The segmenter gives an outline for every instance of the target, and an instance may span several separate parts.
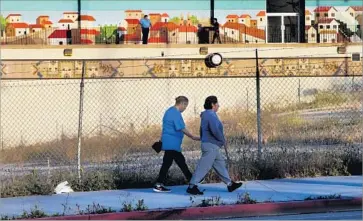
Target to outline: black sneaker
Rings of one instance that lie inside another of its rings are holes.
[[[237,189],[241,187],[242,186],[242,182],[233,182],[232,180],[232,184],[228,186],[227,187],[229,192],[232,192]]]
[[[154,192],[165,192],[163,193],[171,192],[171,190],[167,188],[166,188],[162,185],[155,185],[153,189]]]
[[[188,187],[187,189],[187,193],[194,195],[203,195],[204,193],[199,190],[197,185],[194,185],[192,188]]]

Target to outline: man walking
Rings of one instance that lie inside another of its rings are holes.
[[[214,32],[213,37],[212,43],[213,45],[216,39],[217,39],[220,45],[221,44],[222,44],[220,37],[220,33],[219,26],[220,26],[216,18],[213,19],[213,25],[212,23]]]
[[[143,44],[147,44],[148,43],[148,39],[149,33],[151,27],[151,23],[149,19],[148,20],[148,15],[145,15],[143,19],[140,20],[140,24],[142,29],[142,38]]]
[[[154,187],[154,192],[170,192],[170,189],[164,188],[164,183],[168,172],[174,160],[181,170],[188,181],[189,182],[192,176],[192,174],[189,169],[186,163],[185,158],[181,152],[181,146],[183,139],[184,135],[186,135],[197,142],[200,138],[192,135],[186,128],[183,118],[181,114],[187,108],[188,104],[188,98],[184,96],[180,96],[176,98],[175,105],[169,108],[165,113],[163,118],[162,133],[162,150],[165,151],[163,159],[163,163],[161,168],[159,174],[156,185]]]

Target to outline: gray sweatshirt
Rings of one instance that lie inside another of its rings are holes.
[[[223,126],[216,113],[212,110],[206,110],[201,113],[201,123],[200,132],[201,142],[207,143],[211,143],[221,147],[225,144],[225,140]]]

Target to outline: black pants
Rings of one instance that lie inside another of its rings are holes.
[[[143,44],[147,44],[148,43],[149,29],[150,28],[142,28],[142,36],[143,34],[142,38]]]
[[[189,169],[186,163],[185,158],[181,152],[170,150],[166,150],[164,154],[162,167],[161,168],[159,174],[159,178],[158,176],[157,183],[165,184],[164,183],[166,179],[167,175],[167,174],[174,160],[175,160],[176,163],[182,171],[184,175],[188,181],[189,182],[192,176],[192,174]]]
[[[217,39],[219,44],[222,44],[221,41],[220,37],[220,33],[218,32],[214,32],[212,43],[213,45],[215,41],[215,39]]]

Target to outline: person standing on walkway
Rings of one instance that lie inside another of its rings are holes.
[[[220,32],[219,28],[220,26],[216,18],[213,19],[213,25],[212,23],[214,32],[213,37],[212,43],[213,45],[216,39],[217,39],[219,44],[222,44],[220,37]]]
[[[168,172],[174,160],[181,170],[188,181],[189,182],[192,176],[192,174],[189,169],[186,163],[185,158],[181,151],[182,151],[181,146],[183,139],[184,135],[196,141],[200,141],[200,138],[191,134],[186,128],[183,118],[181,113],[185,111],[188,105],[188,98],[184,96],[180,96],[175,99],[175,105],[169,108],[165,113],[163,118],[162,129],[162,134],[161,138],[162,144],[162,149],[165,153],[164,154],[162,166],[160,170],[156,185],[154,187],[154,192],[170,192],[171,190],[166,188],[164,185]]]
[[[151,23],[149,19],[148,20],[148,15],[145,15],[143,19],[140,20],[140,24],[142,29],[142,38],[143,44],[147,44],[148,42],[149,32],[151,27]]]
[[[199,161],[196,169],[194,173],[187,189],[187,193],[194,195],[203,195],[203,193],[199,190],[197,185],[205,176],[210,170],[213,167],[216,172],[221,179],[227,186],[228,191],[231,192],[242,186],[242,182],[236,182],[232,181],[228,173],[225,161],[220,151],[220,150],[223,145],[226,149],[226,139],[225,139],[223,126],[216,113],[219,108],[218,100],[216,96],[210,96],[206,98],[204,106],[205,111],[201,113],[201,124],[200,128],[201,144],[202,155]]]

